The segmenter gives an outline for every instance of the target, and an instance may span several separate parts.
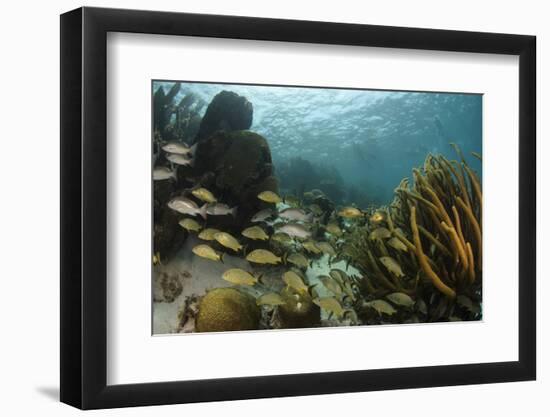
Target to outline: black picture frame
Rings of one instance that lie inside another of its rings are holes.
[[[94,8],[84,7],[61,15],[61,362],[61,401],[79,408],[88,409],[336,393],[532,380],[536,378],[536,123],[536,38],[531,36],[334,23],[225,16]],[[108,32],[121,32],[312,43],[515,55],[519,57],[519,294],[519,361],[507,362],[265,376],[107,386],[107,321],[106,302],[107,184],[106,41]]]

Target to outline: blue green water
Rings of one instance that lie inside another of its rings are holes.
[[[428,153],[441,154],[456,160],[456,155],[448,142],[457,143],[468,159],[468,163],[481,175],[481,161],[469,156],[471,152],[482,153],[482,95],[472,94],[381,91],[221,84],[183,83],[176,100],[192,93],[207,103],[200,110],[201,116],[214,96],[224,90],[232,91],[247,98],[253,105],[253,122],[250,129],[264,136],[270,145],[275,172],[282,190],[288,192],[303,192],[312,187],[330,190],[341,203],[374,204],[387,204],[391,201],[394,189],[403,177],[410,176],[412,168],[421,166]],[[153,88],[162,86],[167,90],[174,84],[170,82],[157,82]]]

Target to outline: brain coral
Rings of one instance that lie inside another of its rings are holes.
[[[259,325],[260,312],[253,297],[233,288],[218,288],[210,291],[204,296],[200,304],[196,324],[196,331],[201,332],[214,332],[257,329]]]

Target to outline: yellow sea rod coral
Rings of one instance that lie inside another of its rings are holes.
[[[413,238],[415,246],[416,251],[416,255],[419,261],[421,268],[432,281],[435,287],[439,289],[444,294],[454,298],[456,295],[455,291],[444,284],[430,266],[423,251],[418,229],[416,222],[416,208],[412,206],[411,211],[411,227],[413,234]]]
[[[475,313],[479,308],[466,312],[459,300],[469,300],[474,305],[480,306],[482,285],[482,195],[481,184],[476,174],[467,164],[463,155],[459,153],[461,162],[449,160],[442,156],[428,155],[422,168],[413,170],[412,181],[403,180],[395,190],[395,198],[388,208],[376,210],[385,212],[380,221],[358,225],[347,234],[342,250],[349,263],[362,273],[361,283],[362,293],[366,300],[383,297],[392,292],[402,292],[429,309],[422,307],[420,313],[429,321],[445,320],[460,315],[465,320],[478,318],[480,313]],[[391,273],[392,269],[399,273]]]

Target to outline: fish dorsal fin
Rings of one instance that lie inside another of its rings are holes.
[[[318,284],[319,283],[316,283],[308,286],[308,290],[307,291],[310,297],[314,298],[314,296],[313,291]]]

